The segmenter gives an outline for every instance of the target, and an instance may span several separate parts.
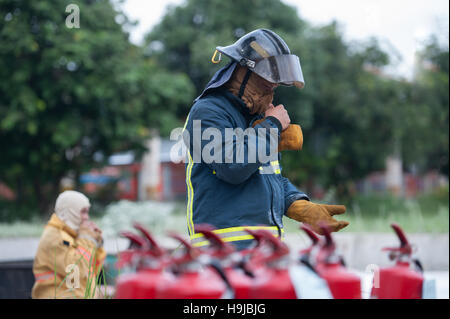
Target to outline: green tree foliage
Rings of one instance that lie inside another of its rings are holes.
[[[188,77],[182,74],[171,73],[162,68],[152,59],[145,56],[142,49],[131,44],[123,27],[130,22],[106,0],[63,1],[0,0],[0,179],[18,192],[18,202],[26,201],[40,204],[40,208],[43,213],[57,193],[60,179],[69,172],[74,172],[76,177],[82,171],[103,162],[95,162],[93,157],[106,159],[112,153],[124,150],[135,150],[138,155],[144,150],[143,143],[149,136],[149,128],[159,128],[166,133],[168,128],[180,125],[174,115],[180,107],[190,103],[193,97],[194,89]],[[67,28],[66,23],[66,6],[72,3],[78,5],[80,10],[80,28]]]
[[[285,38],[292,52],[300,56],[306,83],[305,88],[300,91],[293,88],[281,87],[276,89],[275,102],[286,106],[293,122],[301,124],[304,134],[304,149],[300,152],[286,152],[283,156],[284,173],[295,183],[304,186],[308,192],[316,182],[326,187],[336,187],[339,195],[349,195],[354,181],[375,170],[383,170],[385,157],[390,154],[401,154],[416,163],[425,156],[410,144],[419,142],[418,135],[414,134],[418,111],[413,99],[416,90],[411,83],[383,75],[383,68],[390,63],[388,54],[381,49],[376,39],[369,39],[363,42],[351,44],[345,42],[338,24],[334,22],[322,27],[313,27],[299,17],[294,8],[280,1],[264,0],[239,1],[203,0],[187,0],[180,6],[170,8],[162,20],[147,36],[146,52],[168,68],[186,73],[192,80],[199,94],[214,72],[228,61],[227,57],[219,66],[212,64],[210,60],[216,46],[230,44],[246,33],[258,28],[270,28]],[[177,114],[187,116],[190,104],[179,109]],[[423,136],[423,144],[433,144],[432,138]],[[429,122],[422,128],[428,132],[433,129]],[[447,102],[441,100],[439,106],[448,105],[448,91]],[[447,138],[448,134],[439,131],[441,138]],[[424,108],[429,110],[428,102],[423,103]],[[424,89],[429,96],[430,90]]]
[[[416,78],[411,87],[411,98],[413,102],[410,112],[411,120],[413,124],[407,138],[405,138],[405,156],[409,163],[414,163],[418,165],[420,169],[431,168],[438,170],[444,174],[449,175],[449,142],[448,138],[449,126],[449,52],[448,43],[445,45],[439,43],[435,37],[431,37],[424,49],[420,52]],[[423,155],[416,159],[414,149],[419,150]]]
[[[386,155],[399,154],[405,161],[405,167],[416,166],[419,170],[438,169],[448,176],[448,47],[443,47],[433,40],[424,48],[415,80],[411,82],[385,76],[382,69],[389,64],[389,57],[374,39],[352,44],[345,42],[338,23],[314,28],[299,17],[296,9],[278,0],[186,0],[182,5],[170,7],[163,19],[148,33],[144,47],[132,45],[125,30],[132,24],[125,15],[107,0],[52,1],[0,0],[0,179],[18,193],[17,203],[39,203],[42,212],[56,195],[60,179],[70,171],[77,175],[84,170],[103,163],[110,153],[133,149],[138,155],[144,150],[143,142],[150,134],[149,128],[158,128],[165,137],[171,129],[182,124],[188,113],[195,95],[200,93],[213,74],[229,60],[225,56],[219,66],[210,62],[216,46],[230,44],[246,33],[258,28],[270,28],[284,38],[294,54],[300,56],[306,83],[304,90],[285,87],[276,88],[275,102],[285,104],[293,123],[301,124],[304,134],[304,149],[300,152],[285,152],[282,159],[285,175],[307,192],[316,184],[336,188],[340,196],[349,195],[354,181],[375,170],[383,169]],[[80,28],[67,28],[65,8],[72,2],[80,7]]]
[[[308,30],[309,36],[302,45],[295,43],[293,51],[300,54],[303,64],[306,86],[302,92],[291,88],[278,88],[276,94],[276,100],[288,107],[292,122],[301,124],[304,132],[304,148],[301,153],[287,152],[284,156],[286,174],[298,184],[306,182],[308,190],[316,183],[328,187],[336,187],[340,195],[348,195],[353,180],[363,177],[369,172],[383,168],[385,156],[391,151],[386,142],[390,137],[392,126],[390,119],[388,103],[392,103],[393,89],[391,80],[378,76],[379,68],[387,64],[388,58],[379,48],[375,39],[353,48],[344,42],[337,24],[333,23],[324,27]]]

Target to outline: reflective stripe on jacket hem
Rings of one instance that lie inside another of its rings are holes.
[[[277,237],[279,236],[279,228],[276,226],[241,226],[237,227],[233,227],[213,230],[224,242],[230,242],[244,240],[251,240],[255,238],[244,230],[246,229],[255,230],[259,229],[263,229],[271,231],[274,236]],[[200,233],[196,233],[190,237],[191,244],[196,247],[208,245],[209,241],[205,240],[204,235]],[[284,231],[285,230],[281,229],[282,238],[283,240]]]

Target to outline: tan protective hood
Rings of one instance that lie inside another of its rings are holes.
[[[55,208],[55,215],[71,228],[77,232],[80,226],[81,222],[81,210],[86,207],[89,208],[90,204],[89,199],[83,194],[79,192],[68,190],[70,191],[65,191],[59,195],[56,201]]]

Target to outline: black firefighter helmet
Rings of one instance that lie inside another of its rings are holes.
[[[303,88],[305,84],[300,63],[299,57],[291,53],[289,48],[283,39],[274,32],[267,29],[257,29],[243,36],[233,44],[228,46],[218,46],[212,60],[215,64],[220,60],[214,60],[218,51],[238,62],[240,65],[245,66],[250,70],[270,82],[288,86],[295,86],[299,88]]]

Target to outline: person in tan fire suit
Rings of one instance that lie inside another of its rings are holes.
[[[32,299],[46,299],[55,298],[59,299],[82,298],[98,298],[100,294],[100,289],[96,282],[98,273],[106,256],[103,246],[102,231],[89,218],[90,201],[83,193],[68,190],[60,194],[56,200],[55,209],[42,234],[34,261],[33,270],[35,281],[32,291]]]

